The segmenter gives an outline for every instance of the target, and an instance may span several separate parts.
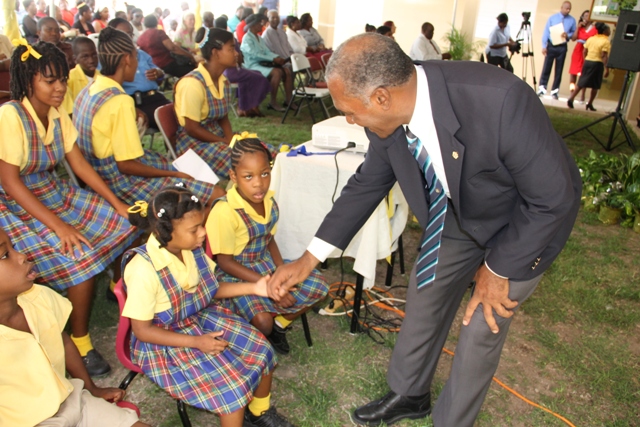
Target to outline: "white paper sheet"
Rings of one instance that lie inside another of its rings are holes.
[[[173,166],[179,171],[187,174],[198,180],[213,184],[215,184],[220,180],[217,176],[205,161],[196,153],[191,148],[182,155],[173,161]]]
[[[564,26],[562,22],[559,23],[554,25],[549,28],[550,34],[550,39],[553,45],[556,46],[568,42],[562,35],[565,31]]]

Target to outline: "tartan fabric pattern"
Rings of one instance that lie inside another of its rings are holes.
[[[223,179],[229,179],[229,172],[231,169],[231,149],[226,143],[220,142],[202,142],[187,134],[186,129],[179,125],[176,138],[176,146],[177,154],[181,155],[190,148],[198,154],[212,169],[216,174]],[[200,124],[207,130],[217,136],[224,137],[224,132],[218,121],[227,115],[231,97],[231,89],[229,84],[225,84],[223,99],[216,99],[207,88],[205,80],[201,73],[196,69],[182,78],[194,78],[204,85],[209,111],[209,116]],[[273,146],[267,145],[274,158],[278,151]]]
[[[216,331],[223,331],[221,338],[230,344],[220,355],[205,354],[196,348],[161,346],[140,341],[132,333],[131,342],[132,361],[137,364],[150,379],[165,390],[173,397],[184,401],[193,406],[220,414],[229,414],[245,407],[251,399],[263,376],[269,373],[277,365],[273,350],[262,334],[241,318],[213,299],[218,287],[214,273],[207,262],[203,250],[199,248],[193,251],[200,274],[200,284],[194,293],[185,292],[175,280],[167,267],[158,272],[158,277],[169,297],[172,308],[154,316],[153,324],[164,329],[187,335],[201,335]],[[122,266],[136,253],[151,262],[146,250],[146,245],[127,252]]]
[[[23,183],[45,207],[67,224],[71,225],[92,243],[93,249],[84,246],[85,254],[81,257],[76,250],[76,261],[62,254],[60,240],[54,231],[28,213],[0,186],[0,227],[6,231],[17,250],[25,254],[36,264],[37,282],[59,291],[86,281],[102,271],[133,242],[139,233],[104,200],[100,196],[71,185],[68,181],[55,178],[52,173],[53,169],[64,157],[63,139],[59,119],[53,122],[54,141],[49,145],[44,145],[38,134],[35,122],[28,112],[20,102],[13,101],[9,102],[17,111],[21,119],[27,138],[31,141],[27,166],[19,173]]]
[[[116,88],[107,89],[92,96],[89,95],[89,86],[80,92],[74,107],[74,123],[78,131],[78,145],[86,158],[113,192],[126,203],[131,205],[140,200],[147,201],[158,191],[167,186],[172,186],[181,182],[205,204],[211,200],[214,189],[214,185],[193,179],[188,179],[169,177],[157,177],[153,178],[122,174],[119,170],[113,156],[103,159],[99,159],[93,154],[92,131],[92,121],[98,111],[111,97],[125,93]],[[145,150],[144,155],[136,160],[146,165],[164,170],[175,171],[170,162],[157,153]]]
[[[296,313],[307,307],[311,306],[327,295],[328,291],[328,285],[319,271],[314,269],[307,279],[300,283],[292,294],[297,301],[293,306],[286,308],[278,306],[270,298],[253,295],[248,295],[229,299],[234,307],[236,312],[249,321],[256,315],[263,312],[274,313]],[[261,224],[251,219],[243,209],[236,209],[248,229],[249,241],[242,253],[234,257],[236,262],[262,275],[271,274],[277,269],[267,246],[273,237],[271,233],[279,218],[279,208],[274,198],[273,203],[271,213],[271,221],[267,224]],[[219,282],[241,282],[241,280],[226,273],[216,266],[216,273]],[[226,196],[219,200],[226,202]]]

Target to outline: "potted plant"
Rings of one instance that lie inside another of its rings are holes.
[[[452,27],[450,31],[445,34],[443,40],[449,42],[449,51],[452,60],[470,60],[473,56],[478,54],[480,49],[484,47],[485,42],[480,41],[476,42],[472,42],[469,37],[465,34]]]

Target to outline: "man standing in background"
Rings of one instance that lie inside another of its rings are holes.
[[[540,78],[540,84],[537,91],[538,96],[546,95],[547,91],[547,84],[550,77],[552,67],[555,60],[555,66],[554,79],[551,91],[551,95],[554,99],[558,99],[558,95],[564,63],[567,52],[567,42],[576,30],[576,20],[569,14],[573,5],[568,1],[562,2],[561,11],[553,15],[549,18],[545,26],[542,39],[542,53],[545,57],[542,74]],[[565,29],[562,35],[564,41],[554,45],[551,39],[551,32],[550,28],[561,23]]]

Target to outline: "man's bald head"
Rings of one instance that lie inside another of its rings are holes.
[[[359,99],[366,104],[370,103],[369,96],[376,88],[383,87],[389,88],[403,85],[409,81],[414,71],[414,66],[411,60],[393,39],[373,33],[365,33],[352,37],[346,41],[335,50],[327,66],[325,74],[327,81],[334,79],[340,79],[344,85],[345,95]]]
[[[562,3],[561,10],[562,15],[567,16],[571,12],[572,6],[571,2],[567,1],[566,1]]]

